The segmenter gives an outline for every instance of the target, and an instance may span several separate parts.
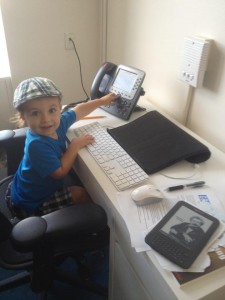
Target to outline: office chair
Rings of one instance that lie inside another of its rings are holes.
[[[48,292],[54,280],[73,285],[98,294],[107,297],[107,288],[98,285],[89,281],[73,277],[61,270],[59,265],[67,258],[70,257],[77,259],[84,253],[88,251],[95,251],[103,248],[108,242],[109,234],[107,224],[107,219],[105,211],[99,206],[93,203],[73,205],[45,215],[40,217],[36,216],[23,219],[13,216],[6,203],[5,198],[5,193],[9,183],[11,182],[14,174],[22,157],[24,145],[26,129],[18,129],[14,130],[6,130],[0,131],[0,148],[5,148],[7,159],[7,177],[0,181],[0,267],[9,270],[22,270],[17,275],[4,280],[0,281],[0,292],[8,290],[21,285],[30,281],[32,291],[39,294],[39,299],[47,299]]]

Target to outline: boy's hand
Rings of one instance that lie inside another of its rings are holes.
[[[86,135],[82,135],[79,137],[73,139],[70,144],[71,147],[76,147],[77,151],[79,151],[79,149],[83,148],[88,145],[93,143],[94,141],[94,137],[92,135],[88,134]]]
[[[83,135],[77,138],[72,139],[66,151],[62,156],[60,160],[61,162],[61,166],[54,172],[51,175],[53,178],[60,179],[66,176],[74,163],[74,159],[75,160],[80,149],[94,142],[94,138],[92,135],[88,134],[87,135]]]
[[[110,93],[106,95],[99,99],[104,103],[102,105],[106,106],[110,106],[113,105],[113,101],[118,99],[119,97],[120,99],[120,96],[113,93]]]

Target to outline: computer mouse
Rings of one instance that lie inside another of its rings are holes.
[[[131,196],[131,197],[136,204],[140,206],[141,205],[145,205],[155,203],[161,201],[163,198],[163,196],[161,192],[152,185],[144,185],[142,186],[141,186],[132,191]]]

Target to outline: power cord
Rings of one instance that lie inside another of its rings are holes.
[[[188,124],[190,114],[192,107],[193,100],[195,89],[194,87],[190,86],[189,86],[187,98],[186,103],[185,112],[184,121],[184,125],[187,126]]]
[[[89,97],[84,87],[82,73],[81,63],[80,60],[75,44],[72,38],[70,38],[68,39],[72,42],[74,50],[78,60],[80,73],[80,76],[82,88],[87,98],[86,101],[89,100]]]
[[[72,38],[69,38],[69,41],[71,41],[73,45],[74,50],[78,60],[79,66],[80,75],[81,83],[82,88],[87,98],[84,100],[78,102],[74,102],[69,104],[65,106],[64,107],[61,112],[63,113],[64,112],[70,109],[71,108],[72,108],[81,103],[85,103],[86,102],[90,99],[84,87],[82,73],[81,63],[80,60],[79,55],[76,48],[75,44]]]
[[[176,175],[168,174],[162,173],[164,172],[159,172],[159,174],[167,178],[172,179],[182,180],[186,179],[184,180],[192,179],[197,176],[197,177],[201,178],[200,169],[199,171],[200,165],[198,164],[193,164],[192,166],[194,170],[191,172],[187,171],[188,174],[181,176],[183,175],[179,176],[179,174],[178,176],[179,172],[176,172]]]

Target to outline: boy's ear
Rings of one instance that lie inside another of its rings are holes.
[[[23,112],[20,112],[20,119],[21,119],[23,123],[23,127],[26,126],[27,126],[26,120]]]
[[[19,112],[19,115],[22,120],[25,121],[24,113],[23,112]]]

